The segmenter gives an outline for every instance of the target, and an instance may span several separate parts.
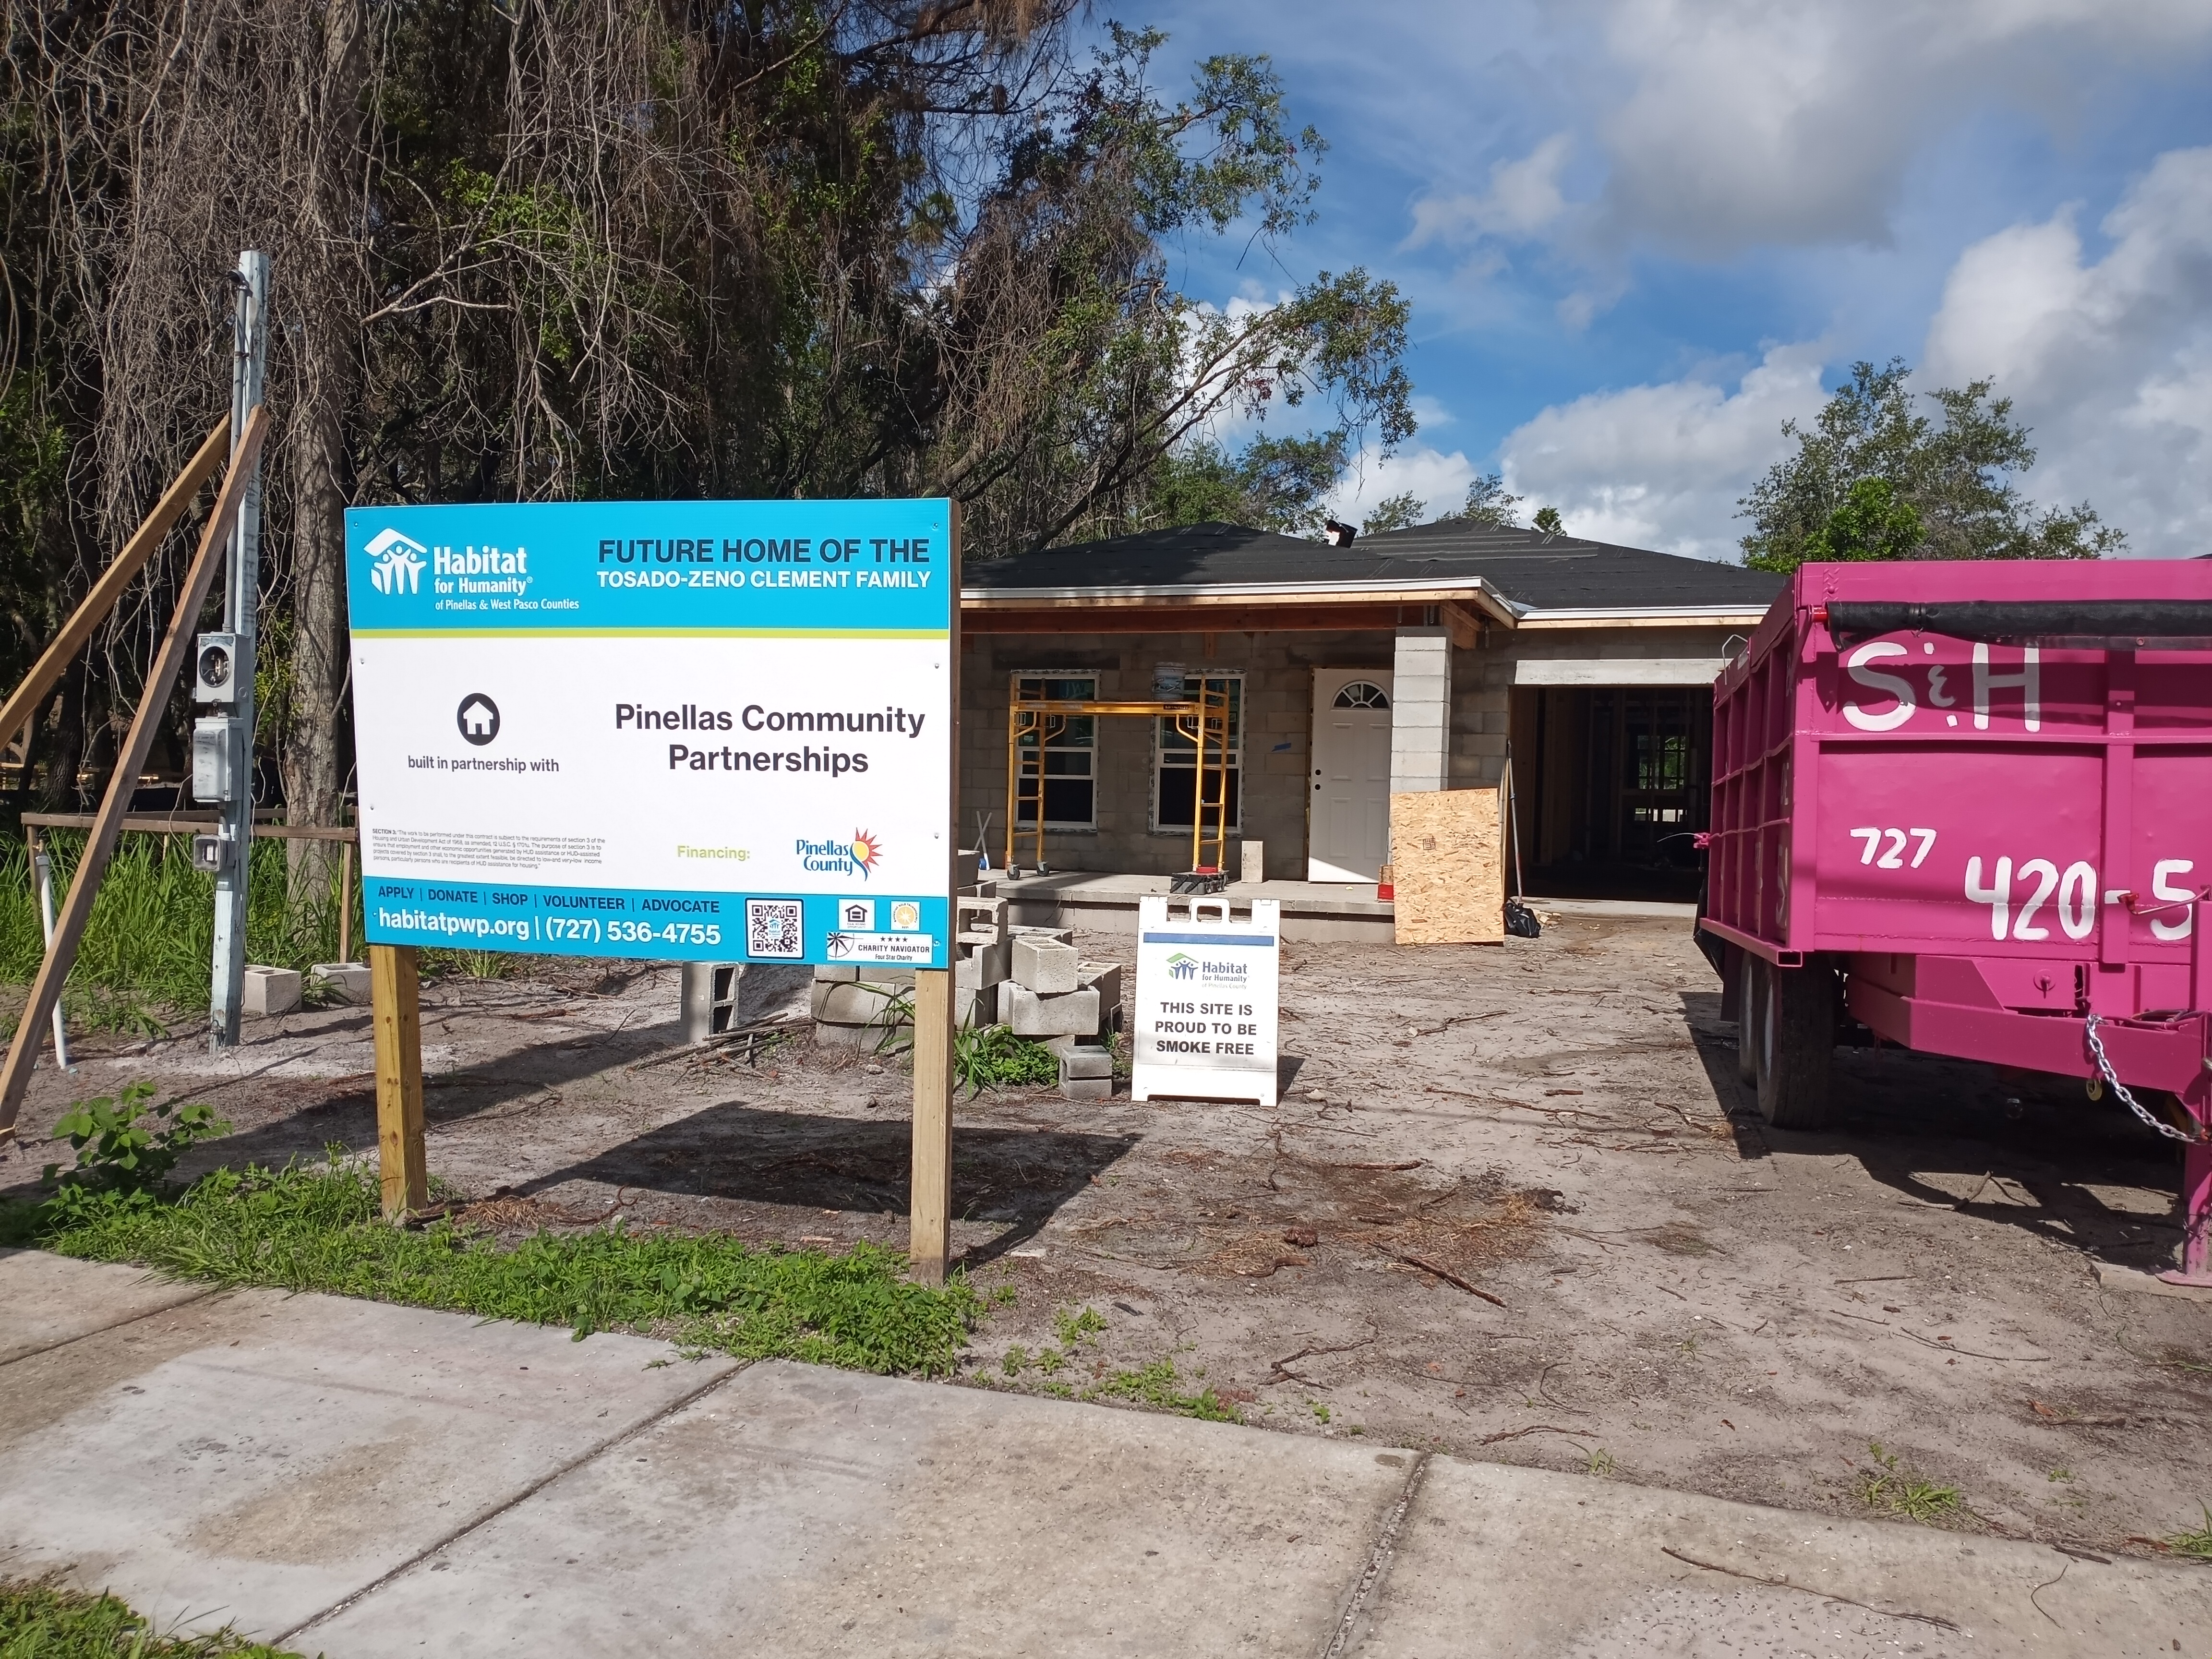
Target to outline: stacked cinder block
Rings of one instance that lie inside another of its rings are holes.
[[[956,915],[953,993],[956,1025],[981,1027],[1000,1023],[1001,988],[1011,972],[1011,931],[1007,921],[1007,901],[1002,897],[961,896],[954,900]]]
[[[811,1007],[817,1043],[836,1047],[857,1048],[873,1045],[897,1028],[911,1024],[915,973],[914,969],[873,966],[823,966],[815,968]]]
[[[1069,1098],[1106,1097],[1112,1091],[1112,1058],[1100,1041],[1117,1022],[1121,995],[1119,964],[1086,963],[1064,937],[1024,932],[1014,938],[1011,953],[1012,979],[1002,993],[1000,1014],[1017,1036],[1043,1041],[1060,1060],[1061,1092]]]

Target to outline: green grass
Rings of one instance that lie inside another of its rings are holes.
[[[171,1198],[105,1192],[65,1202],[0,1206],[0,1244],[33,1244],[79,1259],[137,1263],[183,1279],[330,1293],[573,1329],[579,1340],[593,1331],[624,1329],[666,1337],[690,1349],[750,1358],[778,1357],[881,1373],[948,1373],[983,1306],[962,1275],[938,1291],[904,1280],[901,1256],[862,1243],[844,1255],[749,1247],[725,1237],[629,1232],[618,1224],[577,1235],[541,1234],[507,1247],[486,1234],[441,1221],[415,1231],[380,1221],[377,1182],[368,1171],[331,1162],[324,1165],[213,1172]]]
[[[1878,1443],[1870,1443],[1869,1449],[1875,1468],[1859,1472],[1859,1497],[1869,1508],[1924,1524],[1934,1524],[1953,1517],[1963,1509],[1959,1489],[1928,1480]]]
[[[2206,1561],[2212,1561],[2212,1509],[2199,1505],[2203,1513],[2203,1523],[2199,1528],[2169,1534],[2162,1540],[2176,1553]]]
[[[968,1090],[971,1098],[988,1088],[1036,1086],[1057,1083],[1059,1077],[1059,1059],[1041,1043],[1016,1036],[1008,1026],[994,1025],[982,1028],[963,1028],[956,1034],[954,1057],[957,1085]]]
[[[73,1027],[156,1033],[168,1017],[203,1014],[208,1007],[213,929],[213,878],[191,866],[189,836],[133,834],[123,837],[103,878],[63,1000]],[[337,956],[338,904],[335,869],[328,883],[300,890],[290,880],[284,844],[264,838],[252,847],[248,896],[247,953],[255,963],[302,969]],[[0,983],[25,986],[35,975],[44,952],[33,875],[24,842],[0,843]],[[64,900],[84,840],[80,832],[48,831],[45,839],[53,855],[56,907]],[[358,891],[350,939],[361,939]]]
[[[64,1589],[46,1583],[0,1582],[0,1659],[216,1659],[218,1655],[242,1659],[298,1659],[298,1656],[236,1638],[228,1629],[210,1635],[187,1637],[161,1634],[116,1596]]]
[[[1176,1388],[1181,1380],[1172,1360],[1164,1358],[1139,1370],[1119,1371],[1092,1385],[1085,1394],[1087,1398],[1118,1399],[1189,1417],[1216,1422],[1241,1423],[1243,1419],[1233,1405],[1220,1399],[1210,1384],[1196,1394],[1180,1393]]]

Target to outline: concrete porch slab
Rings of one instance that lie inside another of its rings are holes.
[[[1752,1659],[1809,1654],[1826,1659],[1872,1659],[1907,1653],[2063,1659],[2204,1651],[2212,1640],[2212,1572],[2126,1558],[2089,1560],[2035,1544],[1884,1522],[1844,1520],[1542,1470],[1437,1459],[1430,1464],[1396,1538],[1395,1554],[1347,1650],[1358,1659],[1503,1659],[1540,1655],[1570,1659],[1686,1659],[1717,1653]]]
[[[337,1659],[419,1654],[427,1636],[441,1655],[744,1651],[787,1656],[823,1655],[1178,1656],[1321,1654],[1414,1461],[1408,1453],[999,1394],[764,1362],[295,1638]]]
[[[40,1250],[0,1249],[0,1365],[209,1295],[207,1285],[164,1280],[138,1267],[77,1261]]]
[[[1166,876],[1066,872],[995,882],[994,894],[1010,900],[1010,918],[1015,924],[1134,934],[1139,901],[1144,896],[1169,893],[1172,878]],[[1279,902],[1283,939],[1291,942],[1395,942],[1395,906],[1389,901],[1376,901],[1375,884],[1328,884],[1273,880],[1230,884],[1220,896],[1247,902],[1258,897]]]
[[[324,1612],[735,1369],[729,1360],[647,1367],[671,1355],[667,1344],[607,1334],[574,1343],[565,1330],[483,1323],[465,1316],[327,1297],[252,1291],[210,1296],[0,1366],[0,1577],[33,1577],[58,1567],[76,1586],[112,1589],[161,1626],[228,1622],[266,1640]],[[90,1285],[110,1269],[67,1261],[58,1279]],[[0,1302],[0,1333],[14,1334],[13,1314]]]

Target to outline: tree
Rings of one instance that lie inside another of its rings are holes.
[[[337,816],[349,776],[341,512],[376,502],[949,495],[961,501],[969,556],[993,558],[1203,512],[1308,531],[1354,447],[1391,448],[1413,432],[1404,298],[1364,270],[1317,273],[1274,305],[1225,313],[1176,289],[1167,250],[1179,240],[1230,235],[1276,247],[1311,220],[1322,141],[1290,121],[1277,74],[1261,56],[1211,57],[1180,94],[1160,89],[1149,69],[1164,36],[1117,27],[1079,54],[1075,0],[944,0],[920,7],[779,0],[698,8],[631,0],[200,0],[191,7],[95,0],[57,9],[5,0],[0,25],[0,464],[22,482],[0,502],[0,577],[15,623],[0,654],[32,653],[228,403],[228,271],[245,246],[275,256],[270,398],[277,425],[265,472],[262,750],[274,751],[295,822]],[[172,557],[119,610],[39,726],[50,788],[71,794],[133,692],[174,590]],[[1307,436],[1263,436],[1231,458],[1205,436],[1292,410]]]
[[[1479,477],[1469,484],[1464,505],[1457,511],[1443,515],[1443,519],[1494,528],[1514,529],[1521,528],[1516,510],[1525,498],[1506,491],[1500,474],[1495,472]]]
[[[1218,521],[1297,536],[1317,536],[1325,516],[1324,500],[1335,488],[1346,464],[1346,446],[1342,434],[1327,434],[1316,436],[1261,437],[1233,456],[1216,443],[1201,441],[1164,458],[1148,483],[1144,514],[1147,528]]]
[[[1548,504],[1539,507],[1532,519],[1531,528],[1547,535],[1557,535],[1565,533],[1561,516],[1557,508]]]
[[[1425,506],[1420,498],[1411,491],[1387,497],[1376,503],[1363,521],[1361,530],[1363,534],[1372,535],[1406,528],[1420,522]]]
[[[1738,504],[1753,528],[1741,540],[1748,566],[1787,574],[1806,561],[1911,558],[2087,558],[2115,554],[2125,548],[2124,532],[2103,524],[2094,507],[2037,508],[2014,482],[2037,459],[2026,428],[2013,420],[2011,400],[1992,396],[1993,381],[1984,380],[1927,394],[1937,411],[1933,417],[1917,406],[1902,359],[1879,368],[1858,362],[1808,428],[1786,421],[1782,431],[1798,443],[1796,452],[1775,465]]]

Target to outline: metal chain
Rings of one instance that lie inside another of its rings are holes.
[[[2140,1103],[2118,1076],[2108,1058],[2098,1031],[2100,1017],[2093,1013],[2086,1018],[2086,1040],[2102,1078],[2119,1099],[2143,1124],[2166,1138],[2189,1145],[2203,1141],[2209,1138],[2202,1133],[2187,1133],[2175,1128],[2153,1115]]]

